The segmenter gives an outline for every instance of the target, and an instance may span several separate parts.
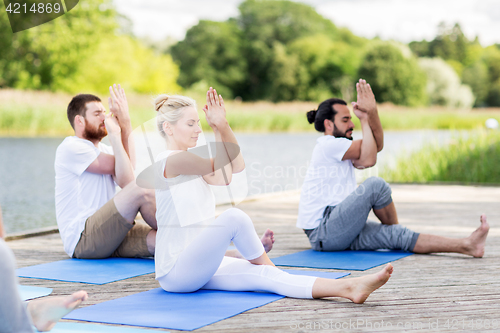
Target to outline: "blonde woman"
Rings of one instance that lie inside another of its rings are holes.
[[[245,169],[242,153],[236,148],[238,143],[226,119],[226,112],[223,99],[212,87],[207,93],[207,104],[203,109],[208,123],[213,130],[218,146],[215,158],[211,159],[199,157],[189,152],[188,148],[195,147],[199,136],[202,131],[195,103],[192,99],[182,96],[161,95],[156,99],[157,123],[161,134],[166,138],[167,150],[157,158],[159,185],[156,190],[156,198],[158,227],[155,252],[156,278],[164,290],[171,292],[192,292],[201,289],[236,291],[265,291],[296,298],[343,297],[362,304],[370,294],[389,280],[393,267],[389,264],[377,273],[357,278],[335,280],[289,274],[275,267],[268,257],[249,216],[239,209],[232,208],[215,217],[215,202],[209,185],[226,186],[231,182],[232,175]],[[245,259],[232,258],[224,255],[231,241]]]

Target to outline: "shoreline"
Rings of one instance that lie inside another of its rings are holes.
[[[431,183],[390,183],[391,187],[408,187],[406,186],[415,187],[433,187],[440,188],[447,187],[454,188],[457,190],[463,190],[464,187],[477,188],[500,188],[500,184],[463,184],[455,182],[445,183],[447,182],[435,182]],[[10,241],[23,239],[58,233],[59,231],[57,225],[39,228],[9,234],[5,237],[5,241]],[[254,202],[263,200],[274,199],[278,197],[282,199],[286,197],[293,197],[300,194],[300,189],[293,190],[267,193],[249,196],[242,201],[241,204]],[[230,206],[230,202],[222,202],[217,204],[216,203],[216,208]],[[138,218],[141,219],[140,214],[138,212]]]

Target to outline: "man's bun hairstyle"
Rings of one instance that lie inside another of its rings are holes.
[[[314,123],[317,112],[317,110],[311,110],[306,113],[307,119],[310,124]]]
[[[325,132],[324,121],[325,119],[334,120],[334,116],[338,113],[334,110],[333,105],[335,104],[348,105],[344,100],[336,98],[331,98],[320,103],[317,110],[311,110],[306,113],[307,119],[310,124],[314,123],[315,129],[320,132]]]

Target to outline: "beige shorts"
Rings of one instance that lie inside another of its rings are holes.
[[[147,257],[151,255],[147,247],[146,236],[153,229],[143,222],[139,222],[129,223],[117,210],[113,200],[113,198],[86,220],[85,227],[77,244],[73,256],[74,258],[85,259],[97,259],[111,257]]]

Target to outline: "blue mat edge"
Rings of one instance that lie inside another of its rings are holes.
[[[282,270],[289,273],[291,272],[288,271],[293,271],[297,272],[297,271],[309,273],[312,272],[329,273],[337,274],[341,274],[341,276],[335,278],[335,279],[339,279],[350,275],[352,274],[349,272],[336,272],[322,271],[316,270],[316,267],[315,270],[310,271],[306,270],[292,270],[284,269]],[[285,267],[298,267],[296,266],[282,266]],[[302,275],[309,275],[307,274],[299,274]],[[316,276],[313,274],[311,274],[311,276]],[[292,274],[294,274],[295,273],[291,273]]]
[[[395,252],[404,255],[399,258],[391,260],[385,261],[377,265],[369,267],[364,269],[348,268],[316,267],[309,265],[305,265],[299,264],[295,265],[285,264],[279,264],[275,263],[276,266],[289,267],[299,267],[315,269],[324,269],[341,270],[364,271],[383,265],[388,263],[402,259],[414,254],[413,252],[409,252],[396,250],[392,250],[389,252]],[[285,255],[279,257],[271,258],[271,260],[274,263],[273,259],[283,258],[284,257],[298,253],[308,251],[313,251],[315,250],[309,249]],[[314,251],[320,253],[329,253],[331,252]],[[345,252],[343,251],[331,251],[334,252]],[[369,251],[372,252],[380,252],[378,251]],[[384,251],[380,251],[381,253],[386,252]],[[352,251],[348,250],[351,252],[355,252],[357,251]]]
[[[86,325],[94,327],[98,326],[100,328],[106,328],[103,330],[108,331],[108,328],[110,328],[117,331],[124,328],[129,332],[131,330],[136,330],[139,332],[156,332],[171,333],[167,331],[160,331],[147,329],[147,330],[141,328],[137,329],[136,326],[126,326],[124,325],[118,326],[100,325],[83,321],[78,322],[74,321],[61,321],[56,324],[56,326],[50,331],[55,331],[63,329],[66,332],[67,328],[63,326],[71,326],[75,325],[79,326],[82,325]],[[36,330],[36,329],[33,325],[33,331],[36,333],[41,333],[40,331]],[[76,331],[77,332],[80,330]]]
[[[53,288],[42,287],[34,286],[30,286],[19,284],[18,285],[18,291],[23,301],[26,301],[35,299],[48,296],[53,293]],[[40,295],[33,298],[26,298],[22,297],[22,288],[26,288],[24,287],[34,288],[38,288],[46,290],[47,291],[42,294],[40,294]]]
[[[51,278],[35,277],[29,276],[18,275],[18,277],[34,279],[39,279],[43,280],[56,281],[64,282],[77,283],[87,284],[96,285],[102,285],[118,281],[123,280],[123,279],[118,280],[114,281],[106,282],[102,283],[88,282],[77,281],[65,279],[66,280],[61,279]]]
[[[19,270],[24,269],[22,268],[27,268],[59,262],[70,260],[105,260],[111,258],[97,259],[83,259],[69,258],[67,259],[57,260],[52,262],[44,263],[35,265],[27,266],[16,269],[16,274],[18,277],[36,279],[55,281],[67,282],[87,284],[96,285],[102,285],[127,279],[145,275],[154,273],[154,271],[147,273],[142,273],[135,275],[128,276],[124,278],[117,279],[110,281],[98,283],[99,282],[78,281],[71,279],[63,279],[55,278],[39,277],[23,275],[18,274]],[[151,260],[155,259],[141,258],[124,258],[127,259],[136,259]]]

